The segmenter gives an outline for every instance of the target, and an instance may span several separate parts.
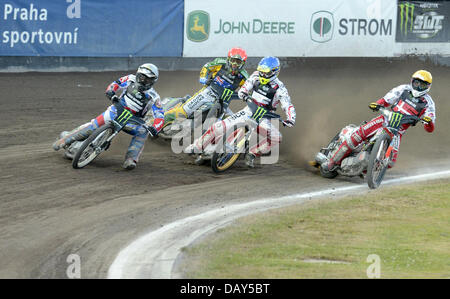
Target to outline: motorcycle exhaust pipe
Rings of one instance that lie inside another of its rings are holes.
[[[323,153],[319,152],[319,154],[318,152],[315,158],[315,161],[320,165],[326,162],[328,162],[328,158]]]

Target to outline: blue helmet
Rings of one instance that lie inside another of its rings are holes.
[[[264,85],[275,79],[278,75],[280,71],[280,62],[278,58],[273,56],[267,56],[263,58],[262,58],[258,65],[257,70],[259,73],[259,77],[260,83]]]

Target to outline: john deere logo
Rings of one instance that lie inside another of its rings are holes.
[[[310,27],[311,39],[316,42],[320,42],[321,43],[326,42],[332,39],[333,33],[334,21],[333,14],[327,11],[318,11],[313,14],[311,18],[311,23]]]
[[[186,34],[188,39],[194,42],[201,42],[207,40],[209,36],[210,26],[210,18],[208,13],[200,10],[196,10],[189,13],[187,19]]]

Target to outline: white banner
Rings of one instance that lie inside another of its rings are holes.
[[[320,0],[316,1],[302,0],[284,0],[280,1],[266,0],[230,0],[226,1],[210,0],[185,0],[185,24],[183,57],[200,57],[225,56],[230,48],[238,46],[244,48],[249,56],[261,56],[272,55],[284,57],[318,57],[322,56],[333,57],[382,57],[393,56],[395,52],[396,14],[397,0]]]

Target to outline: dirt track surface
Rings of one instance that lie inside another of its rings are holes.
[[[200,213],[224,204],[246,201],[262,196],[286,195],[303,190],[311,190],[339,183],[364,184],[360,179],[325,180],[307,167],[305,162],[343,126],[348,123],[357,123],[375,116],[367,107],[367,103],[384,95],[390,88],[409,81],[409,77],[416,69],[425,68],[431,71],[434,77],[431,94],[437,106],[437,128],[433,134],[428,134],[419,126],[410,129],[403,140],[398,165],[389,174],[398,176],[412,168],[434,165],[450,159],[450,133],[448,135],[450,106],[448,99],[450,78],[448,69],[417,61],[382,63],[370,61],[358,64],[339,61],[317,61],[313,63],[304,63],[296,69],[282,70],[280,78],[286,85],[297,108],[298,122],[294,129],[281,128],[284,137],[279,164],[259,166],[253,170],[247,170],[241,161],[224,175],[214,175],[209,167],[193,165],[191,157],[172,153],[169,142],[149,140],[137,168],[131,172],[123,170],[121,166],[130,137],[123,132],[113,143],[111,149],[84,169],[74,170],[68,161],[51,149],[51,145],[60,131],[70,129],[91,119],[106,109],[108,103],[103,93],[106,85],[127,72],[89,73],[15,73],[0,74],[0,86],[3,91],[0,102],[0,189],[0,278],[66,278],[67,258],[71,253],[81,256],[81,278],[103,278],[119,250],[142,234],[178,219]],[[155,87],[162,97],[191,94],[200,88],[197,79],[198,72],[161,72],[160,79]],[[234,110],[241,107],[242,103],[235,103]]]

